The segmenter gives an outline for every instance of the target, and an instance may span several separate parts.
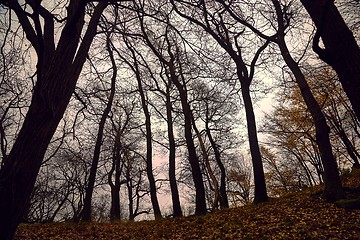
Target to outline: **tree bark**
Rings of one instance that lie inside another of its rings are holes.
[[[174,134],[173,126],[172,111],[172,107],[170,95],[170,89],[171,80],[168,84],[166,94],[166,101],[167,123],[168,130],[169,146],[169,179],[172,199],[173,207],[173,213],[174,217],[179,217],[183,215],[180,203],[179,193],[176,180],[176,148]]]
[[[254,203],[258,203],[267,201],[268,199],[265,180],[263,165],[257,136],[257,131],[254,111],[251,99],[249,85],[242,82],[241,90],[243,98],[246,115],[247,126],[250,149],[252,160],[255,186]]]
[[[33,30],[31,25],[24,16],[20,6],[17,2],[13,1],[10,5],[11,8],[16,8],[15,12],[21,20],[20,22],[30,41],[36,49],[38,57],[37,72],[37,81],[34,89],[31,103],[23,124],[7,160],[0,171],[0,235],[2,239],[12,239],[29,200],[38,173],[45,153],[49,143],[64,113],[69,102],[88,52],[89,48],[96,33],[97,24],[102,12],[107,5],[104,3],[99,3],[94,12],[79,48],[80,36],[84,22],[85,3],[71,2],[68,8],[68,18],[60,37],[56,50],[51,47],[54,42],[45,42],[51,40],[51,37],[44,39],[43,43],[50,47],[39,47],[32,33]],[[37,39],[43,36],[34,36]],[[45,66],[45,55],[46,57],[46,69]],[[44,34],[44,38],[48,35]]]
[[[208,121],[206,121],[206,132],[213,150],[215,155],[215,159],[220,169],[221,175],[219,193],[219,198],[220,206],[223,210],[223,208],[228,208],[229,206],[227,194],[226,189],[226,171],[224,166],[221,160],[221,155],[217,145],[212,136],[210,129],[208,125]]]
[[[201,150],[206,169],[210,178],[212,185],[213,183],[214,193],[214,200],[212,206],[212,211],[214,211],[218,209],[219,195],[219,185],[215,175],[210,165],[209,158],[203,139],[200,132],[197,127],[192,113],[191,115],[193,128],[195,132],[199,142],[200,150]]]
[[[313,49],[321,59],[330,65],[337,73],[343,88],[349,99],[358,119],[360,119],[360,49],[355,40],[353,34],[346,24],[332,0],[300,0],[311,17],[317,28],[317,31],[313,40]],[[323,50],[319,45],[319,41],[321,39],[325,47]]]
[[[338,200],[344,197],[344,193],[342,187],[335,158],[332,152],[332,148],[329,137],[330,129],[327,123],[324,115],[318,103],[312,93],[300,68],[297,63],[292,57],[287,47],[285,40],[285,31],[283,15],[280,4],[277,0],[272,0],[273,3],[276,10],[278,25],[278,33],[277,42],[281,52],[281,54],[285,62],[292,72],[301,91],[302,96],[311,115],[312,116],[316,131],[316,143],[318,146],[324,170],[324,175],[325,189],[323,194],[324,198],[330,201]]]
[[[180,99],[184,117],[184,130],[185,136],[188,152],[192,175],[195,187],[196,193],[196,202],[195,215],[202,215],[207,213],[206,202],[206,198],[205,189],[202,176],[202,172],[200,166],[199,160],[197,155],[192,133],[192,115],[189,103],[188,102],[187,92],[185,86],[182,85],[176,75],[174,66],[173,61],[168,64],[171,77],[172,81],[178,90],[180,95]],[[172,60],[175,60],[173,55],[171,52]]]
[[[82,221],[92,221],[92,210],[91,205],[93,192],[95,184],[97,170],[100,157],[101,148],[103,140],[103,134],[107,118],[111,110],[112,105],[115,93],[115,89],[117,73],[117,68],[110,45],[110,39],[107,39],[107,48],[112,64],[112,69],[113,71],[111,81],[111,86],[109,98],[106,106],[100,120],[99,126],[94,152],[92,163],[90,170],[90,174],[88,180],[88,185],[86,191],[84,203],[84,207],[82,213]]]

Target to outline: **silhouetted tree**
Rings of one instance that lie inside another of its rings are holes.
[[[107,100],[106,106],[101,116],[94,149],[94,153],[91,165],[87,188],[86,189],[86,193],[84,203],[84,207],[82,213],[82,221],[91,221],[91,207],[92,197],[94,189],[96,177],[97,170],[100,157],[101,148],[103,140],[103,135],[106,121],[111,110],[112,105],[115,94],[116,88],[116,80],[118,71],[117,69],[117,65],[115,61],[111,47],[110,33],[109,32],[106,41],[106,47],[111,63],[112,74],[111,79],[110,86],[111,84],[109,96]]]
[[[293,74],[296,82],[300,89],[301,94],[311,115],[315,128],[316,134],[315,136],[317,145],[318,145],[322,163],[324,168],[324,174],[325,190],[323,194],[326,199],[332,201],[338,200],[344,197],[336,161],[333,154],[329,136],[330,130],[320,106],[312,93],[303,73],[302,72],[297,62],[294,60],[289,51],[285,39],[285,32],[291,20],[288,16],[292,16],[281,9],[288,9],[288,6],[282,7],[279,1],[275,0],[272,0],[275,9],[278,25],[276,42],[280,49],[281,54],[285,62]]]
[[[301,2],[306,9],[315,24],[317,29],[313,39],[312,47],[321,59],[330,65],[337,73],[343,88],[347,95],[358,118],[360,118],[360,95],[358,94],[360,91],[360,49],[351,31],[346,24],[334,3],[332,0],[301,0]],[[324,46],[324,48],[321,47],[320,42],[320,38]]]
[[[146,132],[145,130],[146,142],[146,162],[147,168],[146,170],[149,182],[150,188],[150,195],[153,208],[154,212],[155,219],[162,218],[160,207],[158,202],[157,193],[157,189],[154,175],[153,170],[153,159],[152,161],[153,155],[153,150],[152,143],[153,139],[151,123],[151,118],[148,101],[145,90],[143,84],[143,77],[141,74],[139,63],[134,49],[128,41],[128,39],[124,39],[125,44],[130,52],[131,59],[128,60],[124,58],[123,59],[131,69],[135,75],[137,83],[137,90],[140,96],[141,104],[145,118],[145,124]]]
[[[258,141],[256,123],[250,91],[250,87],[254,77],[255,71],[255,66],[263,50],[268,46],[269,40],[261,41],[250,62],[251,63],[246,63],[243,53],[240,37],[245,32],[239,29],[234,32],[232,29],[234,24],[231,21],[227,22],[229,16],[226,16],[226,12],[221,4],[218,5],[212,2],[205,1],[201,1],[196,5],[192,4],[191,1],[171,1],[175,11],[183,18],[199,26],[207,33],[212,36],[215,41],[230,55],[236,66],[237,76],[241,86],[242,100],[243,100],[246,114],[247,128],[254,173],[255,189],[255,195],[254,202],[258,203],[266,201],[268,199],[266,191],[266,187],[263,166]]]
[[[28,40],[36,52],[37,58],[36,72],[37,80],[33,91],[32,100],[23,124],[5,163],[0,170],[0,235],[4,239],[12,239],[18,224],[26,209],[40,166],[49,143],[64,113],[74,89],[91,44],[96,32],[98,21],[107,4],[106,2],[101,2],[96,5],[85,31],[85,14],[88,1],[70,1],[67,10],[67,16],[59,37],[55,39],[55,23],[56,19],[49,10],[42,6],[40,1],[28,1],[24,3],[12,0],[13,1],[0,1],[1,5],[14,11],[21,26]],[[84,36],[80,37],[83,32]]]

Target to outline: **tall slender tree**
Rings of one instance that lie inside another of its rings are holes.
[[[122,58],[132,70],[134,72],[137,83],[137,90],[139,93],[141,101],[141,104],[145,118],[146,138],[146,163],[147,169],[146,169],[150,187],[150,195],[153,208],[154,212],[155,219],[159,219],[162,218],[161,212],[157,196],[157,191],[155,179],[153,172],[153,166],[152,162],[153,154],[152,140],[153,136],[152,137],[151,117],[146,94],[143,84],[143,77],[141,74],[137,53],[134,48],[128,40],[129,39],[123,38],[128,50],[130,51],[131,61],[124,58]]]
[[[324,197],[328,200],[333,201],[338,200],[344,197],[336,161],[333,154],[329,136],[330,130],[320,106],[312,93],[303,73],[302,72],[297,62],[292,57],[285,41],[285,31],[291,19],[286,16],[292,16],[281,9],[286,9],[289,7],[282,7],[278,0],[272,0],[275,9],[278,25],[276,42],[280,49],[281,54],[285,62],[290,69],[294,76],[297,84],[300,88],[301,94],[311,114],[316,131],[316,142],[319,148],[321,159],[324,169],[324,178],[325,186]]]
[[[93,157],[91,165],[87,188],[84,202],[84,206],[82,214],[82,221],[91,221],[92,216],[91,215],[92,212],[91,207],[92,197],[94,189],[98,165],[100,158],[101,148],[103,140],[103,135],[106,123],[106,121],[111,110],[115,94],[116,87],[117,69],[117,65],[114,58],[111,46],[110,34],[108,32],[106,42],[106,48],[110,58],[112,73],[110,85],[111,85],[110,89],[110,93],[105,107],[100,120],[98,131],[95,144]]]
[[[205,125],[205,129],[207,136],[208,137],[212,148],[214,152],[215,158],[217,164],[220,169],[221,175],[220,180],[219,195],[219,199],[220,207],[223,208],[228,208],[229,206],[226,188],[226,172],[225,167],[221,159],[221,155],[220,150],[218,145],[215,141],[210,127],[211,115],[210,117],[208,102],[206,101]]]
[[[253,166],[255,189],[254,203],[257,203],[267,201],[268,198],[266,190],[266,186],[263,165],[258,140],[256,122],[253,105],[250,92],[250,87],[254,78],[255,70],[255,66],[262,52],[268,45],[270,41],[266,40],[262,42],[251,60],[250,64],[247,64],[243,56],[243,51],[240,38],[242,33],[240,30],[233,32],[232,27],[232,23],[226,21],[227,17],[222,5],[218,5],[205,1],[201,1],[196,6],[188,1],[175,1],[171,0],[174,10],[182,17],[199,26],[207,33],[230,55],[236,66],[237,76],[241,86],[242,99],[244,103],[246,118],[249,143]],[[184,9],[189,9],[189,11],[184,11]],[[189,14],[195,12],[198,14]]]
[[[172,196],[173,208],[173,213],[176,218],[183,215],[180,203],[179,192],[177,183],[176,178],[176,146],[174,132],[172,110],[171,90],[172,82],[169,76],[166,85],[165,97],[166,99],[166,111],[168,132],[169,144],[169,179]]]
[[[191,167],[191,172],[195,187],[196,193],[196,198],[195,202],[196,206],[195,211],[196,215],[206,214],[207,210],[206,206],[205,189],[202,176],[202,173],[193,138],[192,129],[191,110],[190,105],[188,100],[187,87],[183,78],[182,80],[178,73],[181,69],[179,58],[179,49],[176,40],[171,37],[172,34],[177,34],[169,23],[168,16],[163,21],[165,24],[165,29],[161,39],[155,39],[154,32],[150,29],[148,29],[145,20],[146,14],[142,15],[138,13],[138,18],[141,30],[142,37],[145,41],[147,45],[158,59],[165,67],[165,71],[171,81],[179,92],[182,109],[182,113],[184,118],[184,133],[186,141],[189,162]],[[160,46],[160,41],[163,41],[164,46]],[[139,4],[137,8],[141,7]]]
[[[111,115],[112,128],[114,132],[114,140],[112,154],[112,165],[110,170],[108,174],[108,182],[111,189],[111,199],[110,220],[117,221],[121,219],[120,193],[121,185],[122,185],[128,182],[130,178],[126,178],[124,173],[127,172],[123,169],[125,169],[127,153],[128,149],[124,140],[126,136],[131,130],[133,118],[133,113],[135,106],[128,104],[130,105],[115,106],[123,110],[119,114],[119,110],[116,110],[116,116]]]

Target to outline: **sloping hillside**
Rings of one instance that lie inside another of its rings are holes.
[[[77,224],[64,223],[49,224],[21,225],[17,232],[16,239],[360,239],[360,210],[352,210],[340,208],[321,199],[319,187],[301,192],[289,194],[278,199],[273,199],[266,203],[225,210],[199,217],[190,217],[175,219],[165,219],[156,221],[105,223]],[[357,198],[360,187],[360,176],[343,177],[343,184],[350,193],[352,199]]]

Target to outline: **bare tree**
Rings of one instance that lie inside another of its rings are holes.
[[[91,205],[97,170],[100,157],[100,153],[103,140],[103,135],[106,121],[111,110],[112,105],[115,94],[116,86],[116,80],[118,71],[117,70],[117,65],[115,61],[111,47],[111,42],[110,37],[108,32],[106,43],[106,47],[111,63],[111,67],[112,71],[110,92],[109,96],[107,100],[106,106],[101,116],[101,120],[100,121],[94,149],[94,153],[90,170],[90,176],[89,174],[88,184],[85,197],[84,206],[82,213],[82,221],[91,221]]]
[[[244,32],[239,29],[233,30],[234,23],[230,19],[227,23],[228,17],[225,10],[221,4],[217,5],[215,3],[206,1],[201,1],[196,5],[192,4],[191,1],[171,1],[175,11],[182,17],[199,26],[206,32],[213,37],[220,46],[230,55],[236,66],[238,79],[241,85],[242,101],[243,99],[246,114],[247,128],[254,173],[255,189],[255,194],[254,203],[262,202],[267,200],[266,186],[262,161],[258,141],[256,123],[250,91],[250,87],[254,77],[255,71],[255,66],[262,52],[268,45],[270,40],[260,41],[260,46],[255,52],[249,64],[246,63],[244,57],[240,38]]]
[[[311,114],[316,132],[316,141],[321,155],[321,159],[324,169],[324,174],[325,190],[323,194],[326,199],[332,201],[338,200],[344,197],[336,161],[332,152],[332,148],[329,137],[330,130],[320,106],[312,93],[303,73],[302,72],[297,62],[292,57],[285,41],[285,31],[291,19],[290,18],[291,14],[283,11],[282,9],[288,9],[289,6],[282,7],[279,1],[275,0],[272,0],[276,13],[278,27],[277,30],[277,37],[276,41],[280,49],[281,54],[285,62],[292,72],[299,87],[303,98]]]
[[[17,138],[9,154],[6,162],[0,170],[0,234],[3,239],[12,239],[18,224],[24,212],[28,202],[42,161],[48,145],[67,106],[74,89],[91,44],[96,32],[98,21],[107,4],[106,2],[101,2],[96,5],[85,30],[85,11],[88,1],[70,1],[67,10],[67,16],[57,42],[55,39],[55,22],[57,18],[38,1],[26,1],[22,3],[13,0],[11,1],[0,1],[1,5],[14,11],[21,26],[27,38],[36,52],[37,58],[36,74],[37,78],[32,97],[32,101],[21,129]],[[83,32],[84,36],[80,37]]]
[[[358,118],[360,118],[360,95],[358,94],[360,90],[360,49],[355,39],[353,34],[346,24],[334,3],[334,1],[328,0],[301,0],[301,2],[306,9],[315,24],[317,29],[313,39],[313,43],[312,45],[314,52],[316,52],[320,58],[331,66],[337,73],[343,88],[347,95]],[[325,47],[321,47],[320,42],[320,38]]]
[[[139,92],[142,100],[146,120],[150,125],[150,113],[147,105],[151,105],[155,110],[166,122],[168,129],[167,129],[169,145],[167,148],[169,151],[169,180],[172,194],[173,206],[173,214],[175,217],[182,216],[182,212],[180,204],[179,193],[176,181],[176,146],[174,133],[173,118],[172,114],[173,110],[171,92],[172,84],[171,79],[168,75],[164,76],[160,73],[155,73],[155,70],[147,63],[146,54],[142,54],[136,48],[131,41],[132,37],[136,38],[136,34],[125,32],[124,35],[131,35],[128,37],[124,38],[124,41],[129,53],[128,55],[118,52],[120,57],[126,62],[129,67],[134,73],[137,79]],[[166,116],[165,116],[159,111],[155,105],[155,99],[150,99],[146,95],[147,90],[154,92],[160,93],[161,96],[165,98]],[[155,206],[158,205],[156,198],[156,191],[152,190],[154,197],[154,209],[159,208]],[[151,129],[148,129],[149,133],[147,134],[147,138],[152,138]],[[161,89],[159,81],[165,85],[165,90]],[[150,83],[142,83],[145,79],[149,79]],[[161,216],[160,211],[158,209],[156,215]],[[150,186],[156,189],[155,182]],[[163,70],[164,66],[161,63],[159,67]],[[145,77],[142,73],[143,70],[147,73]],[[152,170],[151,164],[149,164],[149,171]],[[144,46],[138,45],[139,50]],[[146,90],[144,84],[149,85]],[[149,149],[149,158],[151,152]],[[158,79],[160,76],[161,80]]]
[[[152,140],[153,136],[152,135],[151,118],[148,101],[143,84],[143,77],[141,74],[137,53],[134,48],[128,40],[129,39],[123,38],[127,48],[130,52],[131,59],[127,60],[126,58],[122,57],[122,59],[131,69],[134,72],[138,87],[137,90],[140,96],[142,109],[145,116],[145,124],[146,132],[145,130],[146,142],[146,154],[147,174],[150,186],[150,195],[155,217],[156,220],[162,218],[160,207],[158,202],[157,193],[157,189],[155,179],[153,172],[153,166],[152,162],[153,154]],[[118,55],[121,56],[121,54]]]
[[[125,134],[129,131],[131,123],[133,117],[132,115],[134,106],[123,106],[122,109],[124,113],[119,118],[119,120],[115,120],[114,117],[111,117],[112,127],[115,133],[114,140],[114,144],[112,156],[112,165],[110,170],[108,174],[108,182],[111,189],[111,199],[110,220],[120,220],[121,215],[120,202],[120,193],[121,185],[126,183],[127,181],[123,175],[124,170],[125,166],[125,159],[126,147],[123,139]],[[119,115],[118,110],[116,115]]]

